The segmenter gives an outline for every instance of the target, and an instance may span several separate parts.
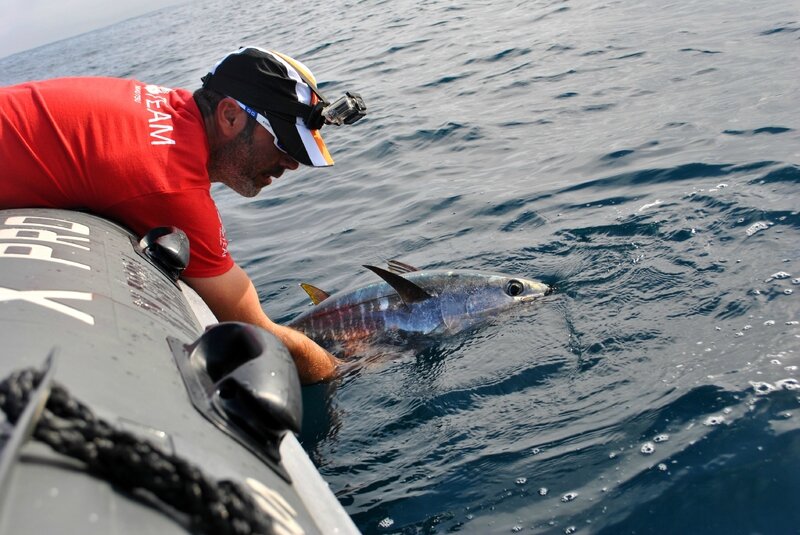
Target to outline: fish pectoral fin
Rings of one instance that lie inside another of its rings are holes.
[[[375,266],[368,265],[362,266],[372,271],[379,276],[393,288],[399,295],[406,305],[416,302],[423,301],[434,296],[421,287],[398,274],[383,269]]]
[[[329,297],[328,293],[312,285],[305,283],[301,283],[300,285],[306,292],[309,296],[313,304],[316,305],[323,301]]]
[[[388,261],[387,264],[389,271],[398,274],[408,273],[416,271],[419,271],[419,268],[410,265],[393,259]]]

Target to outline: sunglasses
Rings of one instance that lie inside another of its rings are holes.
[[[272,128],[267,118],[253,109],[239,101],[236,101],[239,106],[249,115],[254,118],[257,122],[271,134],[273,138],[275,146],[284,153],[288,154],[288,152],[279,140]]]

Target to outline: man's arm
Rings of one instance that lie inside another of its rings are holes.
[[[250,323],[262,327],[276,336],[286,345],[294,360],[302,384],[310,384],[334,377],[338,360],[302,333],[293,329],[274,323],[264,312],[260,304],[257,293],[249,277],[237,264],[227,272],[219,276],[204,278],[184,278],[185,282],[196,291],[209,307],[219,321],[237,321]]]

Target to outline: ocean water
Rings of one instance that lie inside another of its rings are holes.
[[[113,75],[193,89],[214,61],[245,43],[283,50],[311,66],[327,94],[361,91],[370,110],[356,126],[324,132],[337,166],[287,174],[252,201],[215,188],[234,255],[253,278],[268,314],[286,322],[309,306],[300,281],[334,291],[374,280],[362,266],[395,258],[421,267],[486,269],[537,278],[559,287],[557,293],[518,313],[498,318],[486,327],[426,348],[401,348],[329,384],[306,387],[303,445],[363,533],[800,533],[800,83],[800,8],[795,0],[686,2],[552,1],[447,2],[439,0],[262,2],[213,0],[174,7],[0,60],[0,84],[65,75]]]

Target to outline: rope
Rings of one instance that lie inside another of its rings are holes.
[[[244,535],[274,533],[272,519],[262,512],[248,492],[235,482],[225,480],[212,482],[198,467],[175,455],[165,453],[148,442],[128,432],[116,429],[104,420],[97,418],[89,408],[71,396],[66,389],[54,382],[44,410],[33,433],[34,438],[46,444],[59,453],[82,461],[90,472],[129,492],[137,490],[145,491],[176,510],[187,515],[191,529],[197,533]],[[43,377],[43,372],[30,368],[14,372],[0,383],[0,407],[11,424],[15,424],[27,404],[29,398]]]

